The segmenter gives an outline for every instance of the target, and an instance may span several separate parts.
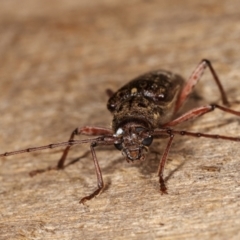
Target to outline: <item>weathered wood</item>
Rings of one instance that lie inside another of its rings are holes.
[[[0,74],[1,78],[0,85],[0,152],[3,152],[68,140],[70,133],[74,128],[88,124],[109,127],[111,120],[111,116],[106,109],[107,97],[105,93],[106,88],[117,89],[131,79],[144,72],[160,68],[173,71],[187,78],[202,58],[210,59],[219,75],[231,101],[240,100],[240,63],[239,59],[240,47],[239,9],[240,4],[239,0],[221,1],[142,1],[138,0],[132,1],[48,1],[14,0],[0,2]],[[107,188],[101,195],[89,202],[84,206],[78,203],[80,198],[93,191],[96,186],[96,179],[90,154],[86,154],[89,148],[87,145],[75,147],[70,154],[70,160],[83,155],[82,160],[62,171],[52,171],[30,178],[28,173],[33,170],[55,165],[61,154],[60,149],[20,155],[0,159],[0,239],[201,239],[240,239],[240,208],[239,204],[240,192],[240,148],[238,143],[181,137],[177,137],[173,143],[165,173],[170,194],[161,196],[158,190],[158,179],[156,175],[158,161],[167,142],[164,140],[155,142],[146,161],[135,166],[127,164],[119,152],[112,147],[96,149]],[[216,110],[200,119],[183,125],[182,129],[239,136],[240,122],[237,117]],[[215,101],[219,103],[219,95],[210,74],[206,73],[197,88],[197,94],[203,98],[195,100],[198,105]],[[240,103],[233,103],[231,108],[240,111]],[[192,100],[187,107],[191,107],[196,103]]]

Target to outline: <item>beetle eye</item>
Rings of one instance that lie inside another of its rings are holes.
[[[142,141],[142,144],[145,146],[150,146],[153,140],[153,138],[154,137],[150,136],[146,138]]]
[[[113,145],[117,148],[115,149],[122,150],[123,146],[122,147],[122,143],[116,143]]]

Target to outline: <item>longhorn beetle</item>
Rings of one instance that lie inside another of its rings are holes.
[[[159,164],[158,171],[160,190],[163,194],[168,192],[164,180],[163,173],[166,160],[175,135],[185,135],[195,137],[201,137],[234,141],[240,141],[240,137],[234,137],[175,130],[171,128],[181,123],[201,116],[212,111],[217,108],[221,110],[235,115],[240,116],[240,112],[235,111],[227,107],[229,103],[225,92],[216,73],[209,60],[204,59],[198,65],[185,84],[181,76],[168,71],[163,70],[153,71],[142,75],[132,80],[114,93],[110,90],[107,91],[109,98],[107,105],[108,110],[113,114],[112,129],[91,126],[87,126],[76,128],[72,133],[68,142],[55,143],[43,146],[30,148],[17,151],[7,152],[0,155],[1,156],[8,156],[27,152],[31,152],[51,148],[62,147],[66,147],[56,167],[50,167],[45,170],[37,170],[30,173],[33,175],[45,171],[53,169],[63,169],[65,161],[71,146],[85,143],[89,143],[97,177],[97,189],[91,194],[82,198],[80,204],[91,199],[100,193],[104,189],[104,184],[101,171],[95,151],[95,146],[106,145],[114,145],[117,149],[121,151],[127,162],[132,162],[145,159],[145,155],[154,138],[169,138],[168,142]],[[195,108],[180,116],[181,117],[173,118],[181,107],[208,66],[215,82],[220,92],[223,106],[216,104],[211,104]],[[82,135],[95,136],[94,138],[79,140],[75,140],[75,135]]]

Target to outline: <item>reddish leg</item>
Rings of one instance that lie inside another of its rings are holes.
[[[112,134],[112,130],[110,129],[98,127],[84,126],[86,127],[77,128],[71,133],[69,141],[74,140],[74,136],[82,134],[82,135],[95,136],[106,135],[110,135]],[[68,153],[71,147],[72,146],[67,146],[64,151],[58,163],[57,168],[58,169],[63,169],[64,167],[64,163]]]
[[[164,180],[163,175],[164,168],[168,154],[173,140],[174,136],[173,134],[170,134],[170,138],[166,148],[160,161],[158,169],[158,173],[160,186],[160,190],[163,194],[167,194],[167,188],[166,188]]]
[[[233,141],[240,142],[240,137],[233,137],[220,135],[214,134],[209,134],[193,132],[185,131],[181,131],[170,129],[158,129],[154,131],[153,136],[157,138],[158,137],[165,136],[165,134],[168,134],[170,137],[168,144],[164,152],[159,164],[158,171],[159,180],[160,186],[160,190],[163,194],[167,194],[167,189],[164,180],[163,176],[164,168],[167,158],[175,133],[176,134],[183,136],[202,137],[206,138],[219,139]]]
[[[43,150],[46,149],[51,149],[59,147],[67,146],[63,155],[66,157],[67,153],[64,153],[68,151],[70,146],[83,144],[84,143],[90,143],[90,148],[92,155],[95,168],[95,170],[97,178],[97,190],[96,190],[91,194],[85,197],[80,200],[80,203],[85,203],[86,201],[91,199],[96,196],[101,192],[104,187],[104,184],[101,171],[96,155],[94,148],[98,145],[112,145],[116,142],[117,138],[115,138],[112,134],[111,130],[103,128],[89,127],[84,127],[78,130],[77,128],[73,133],[72,133],[69,141],[65,142],[55,143],[43,146],[38,147],[34,147],[10,152],[6,152],[2,154],[0,154],[0,158],[2,156],[8,156],[17,154],[26,153]],[[90,139],[77,140],[73,140],[73,139],[76,134],[77,133],[81,133],[87,135],[101,135],[99,134],[106,135]],[[32,172],[31,175],[36,175],[34,174],[40,173],[53,169],[59,169],[58,166],[54,168],[50,168],[43,170],[37,170]]]
[[[112,130],[110,129],[98,127],[85,126],[85,127],[80,128],[76,128],[71,134],[68,142],[74,141],[74,137],[81,134],[84,135],[94,136],[103,135],[112,135]],[[53,167],[49,167],[46,169],[39,169],[29,172],[30,176],[34,176],[37,174],[52,170],[55,170],[64,169],[64,163],[68,154],[69,151],[72,145],[70,143],[65,149],[59,161],[58,162],[57,166]]]
[[[101,171],[96,155],[94,148],[95,146],[96,148],[97,144],[98,143],[95,142],[91,143],[90,147],[92,155],[95,168],[95,170],[97,178],[97,190],[96,190],[91,194],[87,196],[82,198],[79,203],[85,204],[84,203],[89,200],[90,200],[96,196],[101,192],[104,187],[104,184]]]
[[[240,141],[240,138],[236,137],[223,136],[214,134],[212,134],[196,133],[184,131],[180,131],[169,129],[157,129],[156,131],[155,129],[153,136],[158,137],[159,137],[163,136],[165,132],[166,133],[170,135],[170,138],[167,146],[165,150],[159,165],[158,172],[160,187],[161,192],[163,193],[167,193],[167,189],[164,182],[163,174],[164,168],[168,153],[170,149],[173,140],[174,134],[184,135],[196,137],[202,137],[220,139],[235,141]],[[163,127],[167,127],[171,126],[171,127],[186,121],[195,118],[212,111],[216,108],[218,108],[223,111],[239,116],[240,116],[240,112],[235,111],[225,107],[213,104],[211,105],[204,106],[202,107],[196,108],[190,111],[176,119],[162,126]]]
[[[188,120],[190,120],[196,118],[212,111],[216,108],[220,109],[221,110],[235,115],[240,116],[240,112],[235,111],[226,107],[221,106],[216,104],[212,104],[210,105],[204,106],[193,109],[179,117],[163,125],[162,127],[171,127],[179,124]]]
[[[221,94],[222,101],[224,105],[229,105],[226,94],[216,73],[209,60],[203,59],[205,60],[202,60],[189,78],[186,84],[182,90],[178,98],[175,108],[175,112],[177,112],[183,104],[191,92],[192,92],[193,88],[197,83],[200,79],[203,74],[206,67],[210,67],[209,68],[218,87]]]

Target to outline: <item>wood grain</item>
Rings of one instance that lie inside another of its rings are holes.
[[[210,59],[219,75],[231,101],[233,109],[240,111],[240,76],[239,43],[240,35],[239,14],[240,2],[236,0],[210,1],[204,0],[198,1],[178,0],[160,1],[127,0],[115,1],[111,0],[93,1],[78,0],[64,1],[13,0],[0,2],[0,113],[0,148],[2,152],[67,140],[72,130],[79,126],[87,125],[110,127],[111,116],[106,109],[107,96],[104,91],[108,88],[115,90],[133,78],[147,71],[158,69],[166,69],[176,72],[187,78],[202,58]],[[107,188],[101,195],[89,202],[84,206],[78,203],[80,198],[93,191],[96,186],[96,179],[88,145],[75,147],[71,152],[69,160],[80,157],[80,161],[62,171],[52,171],[30,178],[28,173],[33,170],[55,165],[61,154],[61,149],[14,156],[0,159],[0,239],[240,239],[240,149],[238,143],[181,137],[177,137],[172,146],[165,172],[169,194],[165,196],[160,196],[156,174],[159,159],[167,141],[156,141],[153,145],[146,161],[136,165],[128,165],[119,152],[112,147],[96,149]],[[239,118],[217,110],[197,120],[178,127],[182,129],[235,136],[239,136],[240,123]],[[220,97],[210,75],[207,71],[196,90],[199,97],[190,101],[188,107],[211,102],[219,102]]]

